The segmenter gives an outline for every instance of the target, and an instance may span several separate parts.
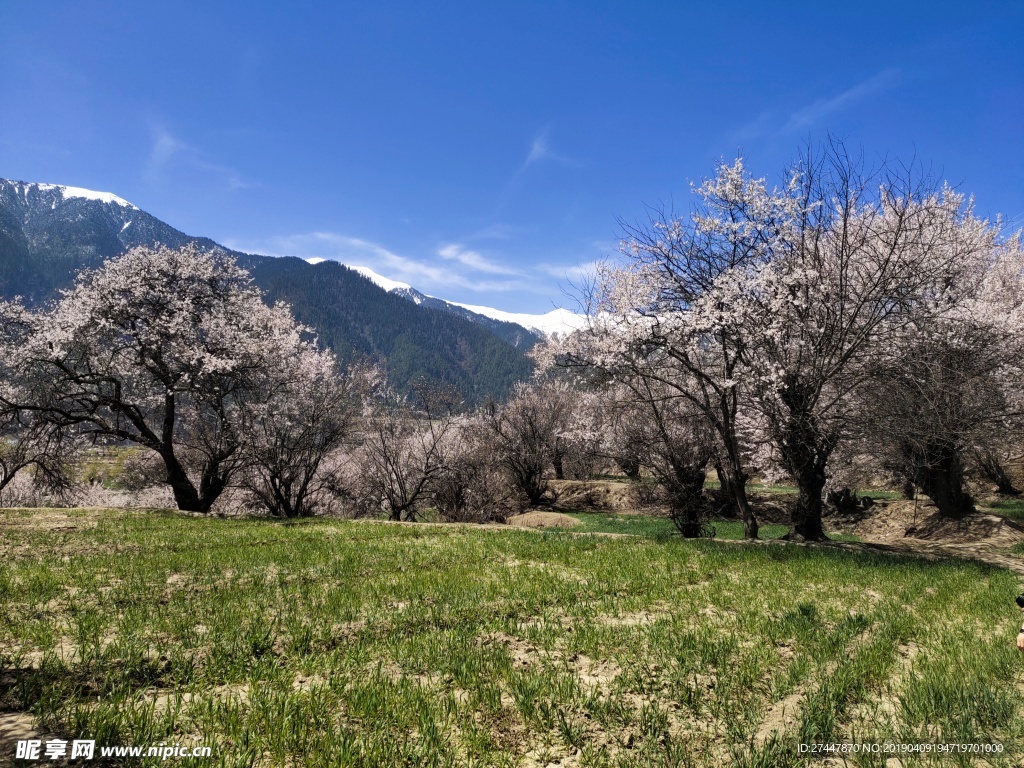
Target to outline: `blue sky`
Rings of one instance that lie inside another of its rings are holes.
[[[113,192],[188,233],[254,252],[326,257],[365,266],[445,299],[538,313],[567,302],[563,290],[580,269],[615,250],[621,220],[644,218],[646,205],[688,205],[689,183],[711,173],[717,161],[743,152],[755,174],[775,177],[805,141],[833,132],[870,157],[916,157],[977,198],[978,210],[1024,223],[1024,2],[745,3],[531,2],[399,3],[0,2],[0,177],[72,185]]]

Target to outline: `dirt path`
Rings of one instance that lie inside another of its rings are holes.
[[[1010,570],[1024,577],[1024,561],[1019,557],[993,550],[980,543],[938,543],[911,539],[895,542],[833,542],[822,545],[856,551],[872,551],[904,555],[911,555],[931,560],[950,559],[965,559],[979,561],[992,566]]]
[[[856,535],[862,541],[855,544],[833,543],[846,548],[911,555],[932,559],[970,559],[1010,570],[1024,577],[1024,558],[1010,554],[1011,549],[1024,541],[1024,526],[1006,517],[983,510],[972,514],[959,521],[941,518],[933,504],[909,501],[893,501],[876,504],[867,516],[844,524],[836,519],[839,529]]]

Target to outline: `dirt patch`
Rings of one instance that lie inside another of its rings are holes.
[[[877,694],[872,699],[855,704],[851,709],[842,730],[847,733],[870,733],[873,729],[890,724],[897,715],[899,707],[899,697],[906,685],[913,677],[914,661],[920,650],[916,642],[900,643],[897,649],[893,667]]]
[[[1024,526],[997,514],[977,512],[956,521],[940,517],[934,504],[920,499],[878,502],[856,518],[830,516],[831,528],[851,533],[863,540],[858,544],[835,544],[843,548],[892,552],[898,554],[911,554],[935,560],[950,558],[974,559],[1024,575],[1024,559],[1006,553],[1008,549],[1024,542]]]
[[[572,509],[588,509],[626,511],[634,509],[638,506],[636,496],[629,482],[600,481],[551,480],[550,486],[557,496],[559,506]]]
[[[153,704],[154,711],[158,713],[164,713],[173,706],[187,706],[198,700],[222,701],[229,700],[244,702],[248,700],[250,692],[250,687],[248,683],[240,684],[225,684],[213,687],[200,694],[189,692],[183,692],[172,689],[151,688],[142,695],[144,700]]]
[[[7,528],[22,530],[50,531],[71,530],[77,530],[96,527],[100,514],[100,510],[84,509],[79,508],[74,510],[63,511],[50,509],[20,509],[14,508],[0,511],[0,529]]]
[[[763,747],[770,739],[773,734],[781,737],[788,731],[792,730],[797,722],[805,696],[804,691],[796,691],[773,704],[764,717],[753,738],[754,745],[758,748]]]
[[[577,675],[584,690],[597,689],[602,696],[607,697],[615,680],[622,674],[622,669],[615,661],[609,660],[594,659],[580,653],[569,660],[575,664]]]
[[[299,673],[293,680],[292,685],[293,689],[297,691],[308,691],[311,689],[319,687],[328,687],[329,681],[320,675],[314,674],[307,676]]]
[[[531,511],[508,518],[508,525],[529,528],[572,528],[582,525],[581,521],[566,514],[554,512]]]
[[[667,609],[666,610],[650,611],[642,611],[630,613],[624,613],[616,615],[604,615],[597,617],[595,621],[602,625],[620,627],[631,627],[642,626],[654,623],[660,619],[670,615]]]
[[[525,667],[535,663],[541,658],[541,652],[537,646],[530,642],[499,631],[484,634],[480,639],[480,643],[485,646],[494,645],[504,646],[512,659],[514,667],[519,668]]]
[[[910,538],[937,544],[977,544],[993,547],[1011,547],[1024,541],[1024,526],[999,515],[979,511],[959,520],[946,519],[940,516],[935,505],[928,500],[878,501],[861,516],[854,518],[831,517],[829,522],[867,541],[879,543],[892,543]]]
[[[13,754],[13,750],[5,749],[19,740],[34,739],[40,739],[44,737],[37,728],[34,717],[30,714],[25,712],[5,712],[0,714],[0,746],[6,750],[2,754],[6,756]]]
[[[918,539],[950,544],[979,543],[999,547],[1011,547],[1024,541],[1024,527],[999,515],[979,512],[960,520],[949,520],[934,514],[908,529],[907,535]]]

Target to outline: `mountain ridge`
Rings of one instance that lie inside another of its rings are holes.
[[[454,302],[425,294],[408,284],[385,277],[366,266],[346,265],[369,279],[386,290],[425,306],[430,306],[459,315],[488,327],[493,331],[498,327],[505,325],[517,326],[540,339],[556,333],[567,333],[581,328],[585,323],[585,317],[561,308],[542,314],[509,312],[486,306]],[[322,263],[327,259],[306,259],[311,263]]]
[[[299,321],[313,328],[323,344],[335,350],[342,362],[367,358],[381,361],[391,382],[404,392],[423,379],[455,388],[469,405],[504,397],[515,383],[530,376],[532,365],[520,349],[482,325],[436,307],[425,307],[383,290],[366,277],[339,264],[313,265],[294,257],[271,257],[234,251],[208,238],[189,236],[113,194],[57,185],[0,179],[0,298],[20,296],[30,305],[41,306],[57,297],[60,290],[71,286],[80,269],[93,269],[134,247],[161,244],[174,248],[192,243],[230,255],[250,272],[267,301],[286,301]]]

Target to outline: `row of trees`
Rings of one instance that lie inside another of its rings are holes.
[[[16,301],[0,306],[2,328],[0,406],[7,455],[23,457],[0,476],[0,490],[18,470],[33,466],[47,478],[61,478],[75,446],[84,442],[133,444],[149,450],[160,462],[179,509],[206,513],[224,490],[244,474],[246,484],[272,507],[290,515],[308,493],[324,453],[339,445],[348,428],[351,377],[337,377],[333,357],[316,346],[283,305],[266,306],[244,271],[228,258],[189,247],[179,251],[140,248],[83,275],[51,310],[30,311]]]
[[[587,291],[590,326],[547,352],[551,361],[613,383],[659,424],[669,407],[675,412],[673,434],[680,458],[696,478],[713,462],[749,537],[757,536],[757,524],[745,491],[752,470],[782,469],[798,486],[791,536],[804,539],[821,539],[825,484],[859,463],[907,480],[932,498],[943,515],[962,516],[974,507],[964,483],[964,467],[972,454],[982,457],[979,466],[1007,485],[999,457],[1021,433],[1021,367],[1024,362],[1024,262],[1019,233],[1006,238],[999,223],[980,219],[964,196],[908,167],[886,165],[869,172],[837,142],[808,153],[786,173],[782,187],[771,188],[746,172],[742,160],[719,167],[717,175],[696,188],[697,204],[686,218],[658,209],[645,225],[628,226],[620,260],[604,265]],[[702,449],[714,435],[710,456]]]
[[[339,502],[358,514],[385,514],[395,520],[415,519],[429,505],[451,520],[501,517],[519,506],[541,503],[547,490],[544,475],[569,418],[565,384],[544,393],[522,386],[505,405],[492,404],[475,415],[461,414],[450,394],[424,386],[405,398],[390,391],[377,365],[354,365],[344,371],[282,304],[267,306],[246,272],[224,254],[191,248],[139,248],[79,276],[75,287],[50,309],[31,311],[16,301],[0,305],[0,494],[22,470],[30,470],[36,481],[59,493],[71,484],[79,449],[91,445],[134,445],[147,450],[150,467],[142,473],[169,485],[179,510],[207,513],[228,489],[242,489],[274,515],[297,518]]]
[[[446,393],[421,387],[401,399],[389,390],[377,367],[359,364],[344,371],[282,304],[267,306],[246,273],[225,255],[196,249],[140,248],[87,273],[50,309],[30,311],[16,301],[0,305],[0,492],[23,469],[58,491],[66,485],[78,446],[94,443],[142,446],[154,458],[180,509],[207,513],[227,489],[243,489],[273,514],[294,518],[337,503],[355,512],[415,520],[428,506],[447,519],[489,519],[550,500],[549,477],[588,475],[612,465],[635,481],[656,480],[682,532],[701,536],[710,511],[704,479],[713,468],[720,481],[714,508],[743,520],[747,537],[756,537],[759,524],[745,490],[752,475],[789,477],[798,487],[791,537],[821,539],[825,490],[881,477],[921,489],[950,517],[962,516],[973,508],[964,473],[972,467],[1013,493],[1004,460],[1021,433],[1024,350],[1024,258],[1019,235],[1005,236],[999,223],[980,219],[964,197],[908,168],[887,166],[868,172],[836,142],[817,152],[807,152],[775,189],[746,173],[742,160],[719,167],[716,176],[695,188],[697,204],[686,217],[658,209],[644,225],[627,226],[620,258],[604,264],[584,292],[590,322],[585,329],[537,347],[535,381],[519,386],[508,401],[465,413]]]

